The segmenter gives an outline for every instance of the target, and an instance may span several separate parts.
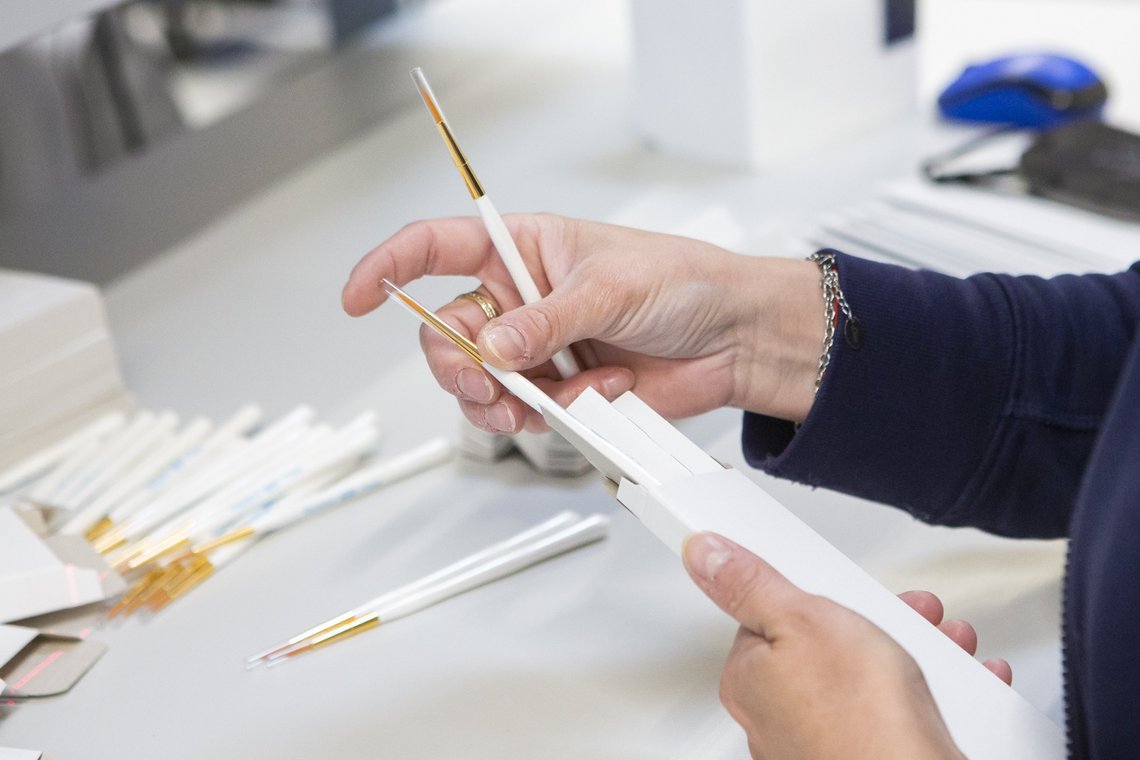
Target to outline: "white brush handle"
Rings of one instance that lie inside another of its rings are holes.
[[[61,528],[60,532],[67,535],[77,535],[85,532],[102,518],[109,515],[112,508],[128,497],[172,461],[197,444],[209,431],[211,423],[203,418],[197,418],[178,434],[166,437],[165,442],[157,446],[150,455],[144,456],[138,464],[120,476]],[[151,440],[152,446],[159,441]]]
[[[348,614],[354,616],[364,616],[378,609],[397,604],[407,597],[413,596],[425,589],[446,583],[450,580],[468,573],[474,568],[496,561],[523,547],[560,532],[581,520],[581,516],[574,511],[566,510],[547,520],[510,538],[487,547],[415,581],[376,597],[350,610]]]
[[[525,304],[530,304],[540,301],[542,297],[517,247],[502,218],[487,195],[483,195],[475,200],[486,229]],[[553,356],[553,362],[564,380],[581,372],[576,359],[568,349],[564,349]]]
[[[30,485],[26,495],[30,501],[42,504],[51,504],[53,494],[81,468],[98,456],[107,441],[111,440],[119,433],[122,426],[105,436],[93,437],[85,440],[45,475]]]
[[[395,601],[374,608],[367,614],[375,614],[383,622],[389,622],[414,613],[452,597],[495,581],[563,553],[604,538],[608,530],[609,519],[601,515],[593,515],[535,541],[523,544],[494,558],[438,582],[405,594]]]
[[[88,442],[100,439],[114,432],[125,424],[125,415],[121,412],[109,412],[57,442],[36,452],[7,469],[0,476],[0,493],[8,491],[48,472],[62,463]]]
[[[146,459],[153,450],[164,447],[175,436],[174,431],[179,421],[178,414],[168,411],[159,415],[148,431],[122,450],[117,457],[107,462],[102,472],[71,496],[71,501],[67,505],[74,509],[80,509],[102,494],[119,478],[130,473],[133,469]]]
[[[267,481],[316,450],[334,434],[327,425],[320,424],[288,436],[264,456],[253,463],[243,472],[222,482],[219,487],[149,535],[151,539],[188,531],[202,525],[205,519],[229,508],[246,498]]]
[[[203,440],[169,463],[167,467],[146,482],[135,492],[113,508],[108,516],[117,525],[133,518],[158,500],[232,455],[246,443],[245,437],[261,422],[263,413],[260,407],[250,404],[241,408]]]
[[[251,440],[237,439],[242,445],[232,455],[221,457],[170,492],[165,493],[136,514],[124,526],[125,536],[133,540],[152,530],[201,499],[206,498],[242,475],[251,471],[296,441],[307,429],[315,414],[311,407],[301,405],[268,427],[259,432]]]
[[[451,459],[455,448],[450,440],[441,437],[432,440],[410,451],[384,460],[343,478],[317,493],[301,497],[289,497],[270,508],[266,513],[252,521],[250,525],[256,533],[266,533],[286,528],[300,521],[338,505],[374,492],[390,484],[411,476]]]
[[[156,416],[152,411],[144,410],[139,412],[122,428],[100,443],[95,452],[49,488],[47,483],[40,483],[33,491],[31,499],[54,505],[66,504],[69,496],[87,483],[99,473],[108,461],[115,457],[148,429],[155,422]]]
[[[199,417],[194,419],[182,429],[170,437],[164,445],[156,448],[120,479],[104,491],[93,503],[101,503],[110,508],[116,507],[154,478],[199,446],[213,428],[213,423],[204,417]]]
[[[260,423],[264,413],[257,404],[248,403],[224,422],[207,438],[188,451],[151,479],[133,495],[112,510],[111,519],[116,525],[131,520],[159,501],[171,495],[221,463],[225,463],[250,446],[250,441],[246,439]]]
[[[286,467],[272,474],[264,481],[245,493],[237,500],[209,515],[205,516],[192,526],[191,539],[195,541],[209,538],[214,531],[228,529],[272,502],[294,485],[330,472],[334,475],[344,467],[357,461],[376,445],[380,433],[374,429],[355,429],[334,436],[318,448],[312,448],[298,461],[287,463]]]
[[[238,435],[247,435],[260,423],[264,416],[262,408],[255,404],[246,404],[241,407],[229,418],[218,426],[214,435],[203,442],[203,447],[211,446],[218,440],[224,441]],[[301,406],[298,414],[302,416],[311,414],[312,410],[307,407]]]

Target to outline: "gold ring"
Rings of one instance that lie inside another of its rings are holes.
[[[456,300],[463,299],[471,300],[480,307],[489,320],[493,320],[501,314],[493,300],[478,290],[474,290],[462,294],[456,297]]]

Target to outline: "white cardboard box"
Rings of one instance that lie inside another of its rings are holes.
[[[797,0],[788,3],[763,0],[708,0],[698,3],[681,0],[633,0],[635,118],[638,131],[649,144],[665,152],[729,165],[762,169],[788,162],[852,134],[866,131],[914,111],[917,103],[917,61],[913,24],[914,2],[905,0]]]

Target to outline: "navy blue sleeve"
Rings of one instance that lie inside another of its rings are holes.
[[[855,334],[840,323],[827,372],[809,416],[797,431],[787,422],[751,413],[745,415],[743,444],[747,462],[774,475],[901,507],[924,521],[953,526],[972,526],[1003,535],[1026,537],[1066,536],[1071,508],[1095,438],[1140,319],[1140,262],[1122,274],[1063,276],[1051,279],[985,274],[963,279],[837,255],[841,285],[860,328]]]

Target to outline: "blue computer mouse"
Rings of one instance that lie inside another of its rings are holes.
[[[1022,54],[1003,57],[968,67],[943,91],[938,100],[939,109],[944,117],[955,120],[1001,124],[1032,128],[1043,128],[1079,120],[1100,118],[1107,98],[1107,89],[1103,81],[1087,65],[1066,56],[1051,54]]]

